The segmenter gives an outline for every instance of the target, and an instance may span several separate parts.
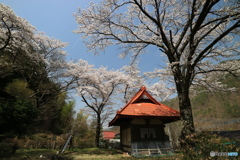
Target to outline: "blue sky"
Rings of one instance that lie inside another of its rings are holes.
[[[106,66],[110,69],[118,69],[125,65],[129,64],[131,58],[127,57],[123,59],[118,58],[119,51],[115,47],[111,47],[105,51],[105,53],[98,55],[93,55],[93,53],[87,51],[87,49],[83,43],[80,35],[72,32],[73,30],[77,29],[77,24],[73,15],[79,7],[83,10],[89,6],[90,0],[4,0],[0,0],[0,2],[11,7],[17,15],[25,19],[35,27],[38,31],[42,31],[46,33],[49,37],[54,37],[64,42],[68,42],[69,44],[66,50],[68,54],[67,59],[70,60],[76,60],[81,59],[88,60],[89,64],[93,64],[97,67]],[[142,55],[140,60],[139,66],[142,72],[151,71],[156,68],[165,64],[160,64],[161,60],[160,52],[156,49]],[[75,97],[77,102],[76,106],[76,110],[84,106],[80,98]],[[91,0],[93,2],[99,3],[102,0]]]

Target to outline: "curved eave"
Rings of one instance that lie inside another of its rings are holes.
[[[146,116],[142,115],[123,115],[117,114],[111,122],[109,122],[109,126],[119,126],[122,120],[127,119],[136,119],[134,118],[143,119],[160,119],[162,120],[164,124],[169,123],[180,120],[180,116],[158,116],[144,115]]]

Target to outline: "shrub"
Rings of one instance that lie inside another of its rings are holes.
[[[226,159],[226,157],[222,157],[214,156],[216,157],[211,157],[210,154],[211,151],[216,152],[239,152],[239,148],[237,147],[236,143],[231,143],[234,141],[232,141],[227,138],[225,138],[209,132],[204,132],[200,133],[197,133],[187,137],[184,144],[186,145],[181,149],[183,153],[183,158],[184,160],[201,159],[222,159],[220,158]]]
[[[62,148],[66,141],[66,138],[63,136],[56,136],[53,139],[54,135],[50,134],[41,133],[37,133],[32,135],[21,137],[18,141],[19,148],[24,149],[62,149]]]
[[[74,139],[74,147],[82,149],[85,148],[90,148],[95,146],[95,142],[94,139],[90,138],[81,138],[77,137],[75,138]]]

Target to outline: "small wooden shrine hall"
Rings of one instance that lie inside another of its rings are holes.
[[[120,126],[120,137],[121,139],[120,146],[122,150],[131,153],[142,150],[151,148],[157,150],[158,150],[158,154],[161,154],[161,150],[158,148],[164,148],[164,144],[169,141],[164,131],[164,124],[180,120],[180,114],[178,111],[158,102],[146,91],[146,87],[142,86],[136,94],[123,108],[118,111],[113,119],[109,124],[109,126]]]

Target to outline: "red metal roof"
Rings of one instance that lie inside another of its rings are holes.
[[[103,139],[107,140],[110,139],[114,138],[116,134],[112,131],[103,131]]]
[[[158,102],[146,91],[146,87],[142,86],[138,92],[136,94],[123,108],[118,111],[115,117],[109,124],[110,126],[113,125],[118,125],[118,121],[122,118],[152,118],[165,119],[166,121],[167,122],[165,123],[181,119],[180,118],[180,114],[178,111],[171,108],[163,104]]]

